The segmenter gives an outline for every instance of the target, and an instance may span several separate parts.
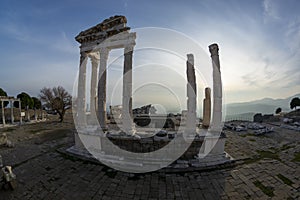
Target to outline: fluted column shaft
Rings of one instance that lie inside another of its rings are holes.
[[[96,125],[97,123],[96,106],[97,102],[96,103],[97,93],[97,81],[98,76],[97,71],[99,63],[99,57],[96,55],[90,57],[91,59],[92,68],[91,77],[90,97],[90,113],[91,123],[92,125]]]
[[[21,102],[22,101],[18,100],[19,104],[19,108],[20,116],[20,124],[22,124],[22,113],[21,106]]]
[[[106,83],[107,71],[106,71],[108,55],[109,51],[107,48],[102,48],[100,51],[100,65],[98,79],[99,79],[98,86],[98,118],[100,125],[100,127],[104,130],[108,129],[107,128],[106,119],[107,119],[106,112]]]
[[[133,45],[129,45],[131,46],[126,46],[124,50],[124,61],[123,82],[123,89],[122,110],[122,119],[123,129],[127,134],[132,135],[135,133],[135,130],[133,122],[132,105],[132,61],[133,49]]]
[[[13,106],[14,108],[13,103],[15,101],[11,100],[10,102],[11,110],[11,123],[14,123],[14,111]]]
[[[221,125],[222,119],[222,85],[220,67],[219,55],[218,51],[219,49],[217,44],[213,44],[209,46],[209,50],[211,54],[213,71],[213,111],[212,116],[211,131],[214,132],[220,133],[222,129]]]
[[[5,114],[4,103],[2,100],[1,102],[2,116],[3,127],[5,124]]]
[[[197,107],[196,98],[196,93],[197,95],[196,88],[196,81],[194,65],[194,58],[193,54],[188,54],[187,57],[187,69],[186,71],[188,84],[187,82],[187,114],[186,125],[186,129],[188,132],[189,133],[195,133],[196,131],[196,105]]]
[[[87,55],[85,52],[81,52],[80,59],[79,73],[78,84],[77,104],[78,118],[78,124],[81,126],[86,124],[86,73],[87,59]]]
[[[205,87],[205,99],[203,101],[203,117],[202,128],[206,129],[209,128],[210,124],[211,116],[211,90],[208,86],[206,89]]]

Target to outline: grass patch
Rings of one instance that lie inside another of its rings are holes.
[[[282,151],[292,148],[296,147],[293,145],[289,146],[288,144],[284,144],[280,149]]]
[[[255,134],[247,133],[245,134],[241,134],[238,136],[242,137],[253,136],[257,136]]]
[[[260,155],[259,156],[260,159],[267,158],[278,160],[280,161],[280,159],[278,153],[279,152],[272,153],[274,152],[269,151],[265,151],[259,150],[256,152]]]
[[[50,130],[45,128],[42,128],[38,129],[30,130],[30,133],[35,134],[43,131]]]
[[[258,155],[255,156],[251,158],[245,160],[244,163],[245,164],[250,164],[258,161],[265,158],[274,159],[280,161],[282,160],[279,157],[278,152],[272,153],[274,152],[268,151],[257,150]]]
[[[249,138],[249,141],[254,142],[257,140],[251,138],[250,140]]]
[[[273,187],[269,187],[265,186],[259,181],[258,180],[252,183],[254,184],[254,185],[259,188],[262,192],[266,194],[267,196],[272,197],[274,196],[274,189]]]
[[[4,132],[11,132],[17,129],[13,128],[10,127],[5,129],[4,128]]]
[[[269,150],[276,151],[278,150],[274,147],[270,147]]]
[[[269,137],[265,134],[258,135],[251,133],[248,133],[244,134],[239,134],[239,136],[244,138],[245,137],[249,136],[260,137],[267,138]]]
[[[291,161],[296,162],[300,162],[300,152],[295,152],[294,155],[294,159]]]
[[[293,182],[289,179],[281,174],[277,174],[277,177],[280,179],[286,184],[290,186],[295,183]]]

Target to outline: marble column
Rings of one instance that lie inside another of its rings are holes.
[[[90,96],[90,121],[91,125],[97,125],[97,115],[96,108],[97,86],[97,71],[99,63],[99,54],[94,54],[96,55],[90,56],[92,65],[91,79]]]
[[[39,116],[40,120],[43,120],[43,110],[41,108],[39,111],[40,115]]]
[[[220,67],[219,55],[218,51],[219,49],[217,44],[213,44],[209,46],[209,50],[211,54],[213,71],[213,107],[212,120],[211,127],[210,129],[212,133],[220,134],[222,127],[221,123],[222,121],[222,85]]]
[[[86,125],[86,71],[87,59],[87,55],[85,52],[81,52],[80,55],[80,60],[79,73],[78,84],[77,103],[77,111],[78,117],[77,115],[78,124],[79,126],[83,126]]]
[[[124,61],[123,82],[123,89],[122,110],[122,117],[123,131],[124,131],[129,135],[134,135],[135,133],[135,129],[133,121],[132,104],[132,63],[133,49],[133,45],[129,45],[131,46],[126,46],[124,50]]]
[[[20,116],[20,124],[22,124],[22,116],[21,103],[20,99],[17,101],[19,102],[19,106]]]
[[[4,103],[2,100],[1,102],[2,115],[2,119],[3,127],[5,124],[5,114]]]
[[[98,79],[99,80],[98,85],[98,92],[97,90],[98,96],[98,119],[100,126],[102,129],[103,130],[107,130],[107,126],[106,121],[107,121],[106,104],[106,82],[107,72],[106,70],[107,66],[107,62],[109,50],[106,48],[102,48],[100,51],[100,65]]]
[[[207,129],[208,129],[210,125],[211,115],[211,90],[208,86],[206,89],[205,87],[205,99],[203,101],[203,117],[202,128]]]
[[[13,102],[15,101],[11,100],[10,102],[11,110],[11,122],[13,125],[14,121],[14,111],[13,106],[14,108]]]
[[[29,106],[26,106],[26,111],[27,115],[26,113],[27,119],[28,123],[30,120],[30,113]]]
[[[196,85],[196,81],[194,65],[194,58],[193,54],[187,54],[187,69],[186,71],[188,84],[187,82],[187,112],[186,127],[186,131],[189,133],[196,133],[196,105],[197,107],[196,100],[196,96],[197,92]]]

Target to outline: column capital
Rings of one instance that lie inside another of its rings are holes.
[[[94,59],[98,60],[97,59],[99,60],[100,58],[100,53],[98,52],[93,52],[88,54],[89,58]]]
[[[80,67],[81,65],[85,65],[84,61],[85,63],[87,61],[87,57],[89,55],[85,52],[80,52]]]
[[[92,52],[94,53],[89,53],[89,55],[88,55],[91,60],[92,64],[92,67],[97,67],[99,63],[100,57],[100,53],[98,52]]]
[[[132,44],[128,45],[127,44],[124,48],[124,54],[129,53],[133,53],[134,45]]]
[[[103,59],[107,60],[108,59],[109,49],[107,48],[101,48],[99,52],[100,52],[100,60],[104,60]]]
[[[218,56],[219,54],[218,53],[219,49],[217,44],[215,42],[213,45],[212,43],[209,47],[209,50],[211,54],[211,56]]]

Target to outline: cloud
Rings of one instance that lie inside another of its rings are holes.
[[[265,0],[263,1],[264,15],[264,21],[265,23],[269,21],[267,20],[279,20],[280,18],[278,11],[278,8],[276,3],[275,0]]]
[[[40,28],[31,27],[27,24],[22,22],[22,19],[18,19],[20,18],[11,12],[7,12],[3,17],[3,19],[0,19],[1,24],[0,29],[0,34],[3,34],[4,36],[23,43],[29,44],[34,47],[35,45],[49,47],[54,50],[58,51],[62,53],[69,53],[74,54],[78,52],[78,47],[75,41],[71,41],[64,30],[52,32],[48,32],[47,34],[41,34]]]
[[[9,37],[17,40],[20,41],[24,42],[29,41],[35,41],[35,39],[31,37],[27,28],[23,25],[19,25],[11,22],[6,22],[8,23],[2,23],[2,25],[0,27],[0,33],[4,34]]]
[[[76,54],[79,52],[78,47],[74,41],[73,43],[70,39],[70,37],[67,37],[66,33],[63,30],[58,38],[57,36],[57,39],[54,39],[50,42],[45,42],[45,44],[50,46],[50,47],[63,53],[67,53]]]

